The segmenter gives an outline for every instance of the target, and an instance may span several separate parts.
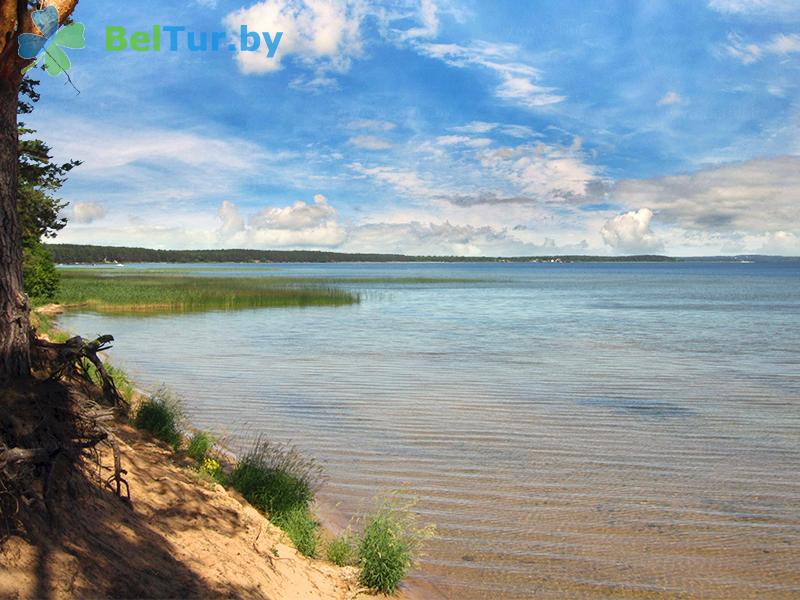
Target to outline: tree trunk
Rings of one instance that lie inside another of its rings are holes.
[[[30,366],[30,336],[28,299],[23,290],[22,275],[22,233],[18,215],[16,194],[18,162],[17,103],[21,76],[15,71],[0,74],[0,381],[29,376]]]

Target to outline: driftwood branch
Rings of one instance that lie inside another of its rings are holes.
[[[121,467],[121,454],[118,442],[116,438],[112,437],[109,442],[112,448],[114,457],[114,473],[106,480],[105,485],[110,489],[115,492],[116,496],[130,503],[131,501],[129,483],[121,476],[127,474],[127,471]],[[121,487],[124,483],[126,495],[123,498]]]
[[[105,400],[115,406],[125,403],[113,380],[108,374],[101,359],[98,357],[98,353],[111,348],[111,343],[115,339],[110,335],[104,335],[90,341],[86,340],[79,336],[71,338],[61,345],[38,338],[36,342],[39,346],[55,350],[58,355],[55,371],[51,375],[51,379],[58,379],[63,375],[72,373],[76,367],[81,369],[85,377],[89,379],[84,360],[88,360],[95,368],[100,378]]]

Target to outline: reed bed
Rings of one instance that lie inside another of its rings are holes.
[[[70,306],[76,306],[104,313],[141,313],[196,312],[210,310],[229,310],[266,307],[298,307],[350,305],[360,303],[360,296],[356,293],[336,287],[297,282],[275,281],[267,278],[213,277],[140,275],[121,275],[63,270],[58,303]]]

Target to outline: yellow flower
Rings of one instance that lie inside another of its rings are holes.
[[[219,462],[214,459],[209,457],[205,457],[203,463],[203,470],[210,474],[216,473],[220,470],[221,466]]]

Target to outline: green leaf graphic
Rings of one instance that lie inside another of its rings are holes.
[[[50,76],[56,76],[69,70],[71,66],[70,60],[63,50],[54,44],[52,44],[45,50],[45,62],[44,67]]]
[[[72,23],[60,29],[56,34],[54,40],[55,43],[62,47],[72,49],[81,49],[85,48],[85,26],[81,23]]]

